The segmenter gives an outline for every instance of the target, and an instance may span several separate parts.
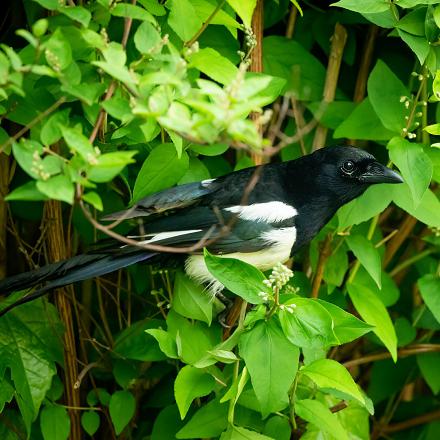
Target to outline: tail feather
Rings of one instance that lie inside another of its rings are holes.
[[[7,294],[15,291],[27,289],[42,283],[46,283],[44,286],[30,294],[23,297],[0,311],[0,317],[17,306],[33,300],[42,296],[55,288],[64,286],[69,284],[104,275],[136,263],[147,260],[153,257],[157,254],[141,250],[132,250],[121,254],[111,253],[95,253],[80,255],[74,257],[70,259],[51,264],[32,271],[8,278],[0,282],[0,294]]]

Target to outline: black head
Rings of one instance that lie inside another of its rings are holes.
[[[310,156],[317,165],[316,171],[318,183],[321,188],[326,188],[338,200],[339,204],[344,204],[362,194],[370,185],[378,183],[402,183],[403,179],[399,174],[378,162],[375,157],[363,150],[358,148],[347,146],[337,146],[335,147],[329,147],[318,150]]]

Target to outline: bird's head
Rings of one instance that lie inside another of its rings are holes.
[[[362,194],[370,185],[378,183],[402,183],[403,179],[398,173],[378,162],[375,157],[363,150],[358,148],[347,146],[338,146],[319,149],[313,155],[318,166],[317,172],[319,185],[328,189],[342,204],[347,202]]]

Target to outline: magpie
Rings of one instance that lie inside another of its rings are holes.
[[[403,179],[398,173],[379,163],[372,155],[361,149],[348,146],[336,146],[323,148],[295,160],[279,163],[272,163],[240,170],[221,177],[174,187],[143,198],[129,209],[109,215],[104,220],[137,220],[142,222],[143,234],[137,236],[139,243],[178,247],[188,247],[209,236],[208,250],[215,255],[239,259],[255,266],[264,271],[288,259],[313,238],[330,219],[340,207],[362,194],[370,185],[380,183],[402,183]],[[33,300],[58,287],[106,274],[139,262],[154,263],[163,253],[115,241],[110,245],[28,272],[7,278],[0,282],[0,293],[5,294],[38,286],[38,289],[0,311],[0,317],[18,305]],[[223,287],[208,271],[200,249],[185,256],[184,266],[186,273],[199,283],[207,283],[212,293],[220,292]],[[257,168],[259,178],[243,204],[243,196]],[[224,224],[233,224],[228,234],[224,234]]]

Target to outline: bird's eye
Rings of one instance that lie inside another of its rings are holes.
[[[355,165],[352,161],[346,161],[342,166],[342,171],[347,174],[351,175],[355,170],[356,166]]]

